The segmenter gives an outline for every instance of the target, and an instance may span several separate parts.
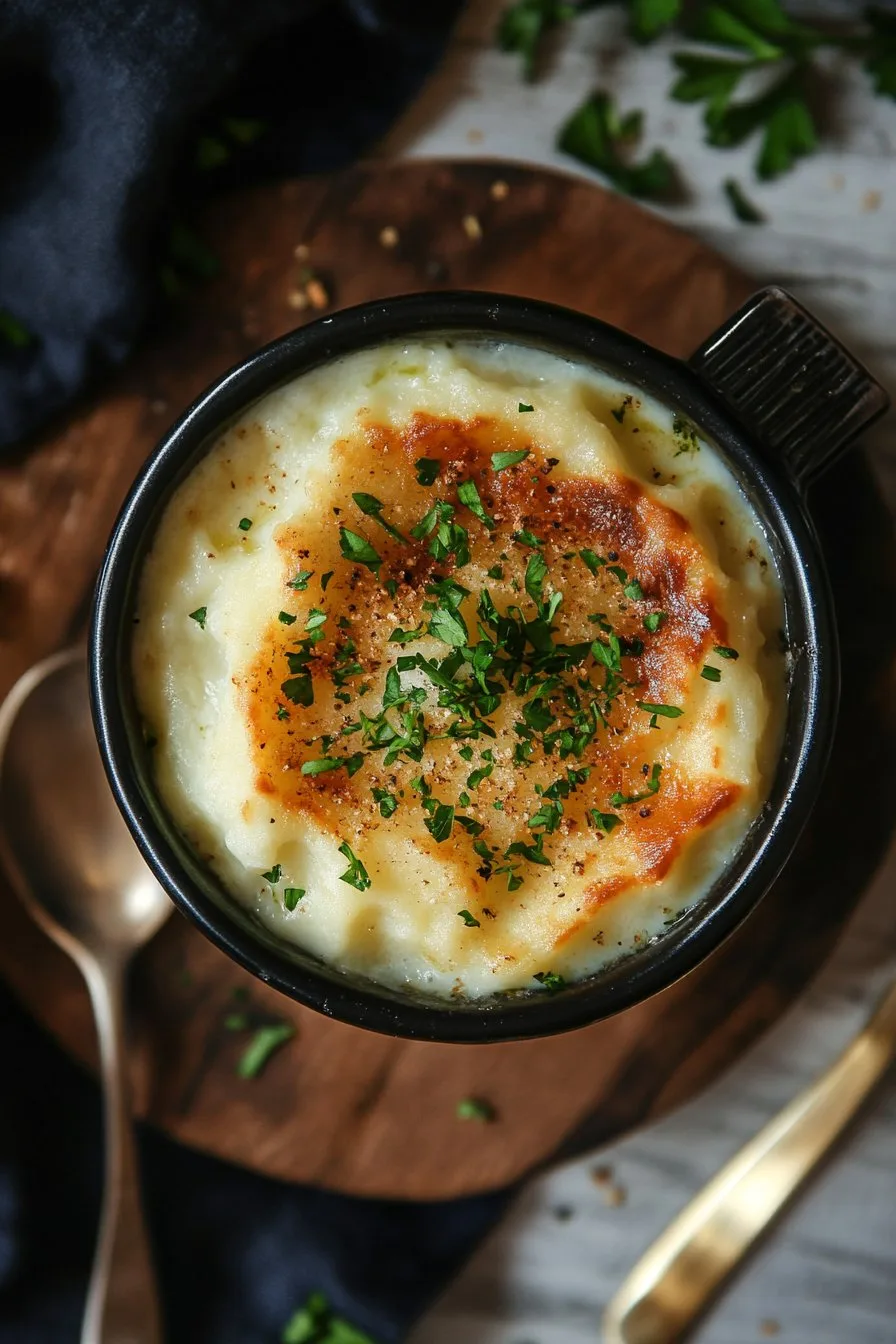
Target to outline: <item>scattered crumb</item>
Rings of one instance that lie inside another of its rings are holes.
[[[479,128],[471,128],[467,133],[466,139],[470,143],[481,143],[484,138],[484,134]]]
[[[318,278],[313,278],[307,283],[306,288],[307,296],[313,308],[317,310],[320,310],[328,306],[330,300],[327,290]]]
[[[608,1207],[621,1207],[626,1203],[627,1197],[627,1192],[624,1187],[617,1185],[609,1185],[604,1192],[604,1200]]]
[[[308,245],[304,244],[299,244],[294,249],[294,255],[297,260],[304,261],[308,259],[310,252]]]
[[[831,175],[830,182],[831,189],[835,191],[840,191],[844,188],[845,182],[844,174],[836,173]]]
[[[781,1328],[780,1324],[777,1320],[770,1318],[766,1318],[761,1321],[759,1325],[759,1331],[761,1335],[768,1337],[777,1336],[780,1332]]]
[[[565,1222],[572,1219],[575,1211],[571,1206],[565,1205],[558,1205],[552,1211],[553,1215],[558,1221]]]
[[[600,1186],[607,1185],[612,1181],[613,1172],[611,1167],[605,1165],[601,1165],[591,1170],[591,1178],[594,1183]]]
[[[397,230],[394,226],[386,226],[381,231],[379,235],[379,242],[384,248],[391,249],[395,247],[399,241],[399,234]]]
[[[472,214],[464,216],[462,223],[464,230],[471,240],[479,240],[482,236],[482,228],[478,217]]]
[[[864,193],[861,203],[861,208],[863,212],[872,212],[876,211],[880,208],[882,201],[882,192],[875,190],[870,190]]]
[[[506,181],[498,179],[492,183],[490,189],[490,195],[495,200],[505,200],[509,193],[509,187]]]
[[[149,408],[152,413],[156,415],[163,415],[168,409],[168,403],[164,399],[158,398],[151,401],[149,405]]]
[[[302,290],[294,289],[287,294],[287,303],[289,307],[298,310],[305,310],[308,306],[308,296]]]

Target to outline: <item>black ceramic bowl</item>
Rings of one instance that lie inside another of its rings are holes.
[[[791,851],[816,799],[832,740],[838,700],[838,652],[828,582],[805,501],[805,486],[860,430],[886,408],[888,398],[848,353],[786,294],[768,289],[758,295],[686,363],[679,362],[592,318],[538,302],[484,293],[433,293],[394,298],[341,312],[302,328],[255,353],[204,393],[162,440],[139,476],[115,525],[97,588],[91,643],[92,692],[97,735],[114,794],[145,859],[172,898],[211,940],[254,974],[300,1002],[351,1023],[396,1035],[443,1041],[493,1041],[549,1034],[589,1023],[641,1001],[684,975],[730,934],[764,895]],[[725,459],[764,525],[784,591],[787,638],[792,655],[784,744],[768,800],[736,854],[704,899],[659,939],[625,959],[553,995],[541,990],[467,1002],[452,1002],[401,992],[341,971],[276,938],[233,899],[182,838],[157,795],[132,690],[129,643],[137,580],[150,539],[170,494],[227,425],[260,396],[327,360],[385,341],[437,332],[504,337],[597,365],[686,415]]]

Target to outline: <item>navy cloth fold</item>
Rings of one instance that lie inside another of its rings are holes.
[[[322,1290],[338,1312],[382,1344],[395,1344],[506,1206],[507,1192],[438,1203],[362,1200],[274,1181],[182,1147],[143,1125],[139,1133],[145,1201],[156,1254],[169,1344],[276,1344],[288,1319],[313,1291]],[[5,1079],[0,1107],[0,1343],[5,1344],[77,1344],[98,1216],[101,1180],[101,1115],[98,1089],[0,986],[0,1051]]]
[[[460,0],[234,0],[3,0],[0,4],[0,448],[26,439],[88,384],[125,357],[152,311],[171,228],[203,194],[256,177],[319,171],[340,166],[360,154],[386,129],[438,59]],[[247,146],[244,133],[261,124],[264,133]]]
[[[0,447],[23,440],[127,354],[151,317],[173,222],[187,219],[200,199],[253,178],[326,170],[349,162],[381,135],[436,62],[459,0],[173,0],[2,0],[0,7]],[[358,1200],[278,1183],[179,1147],[145,1128],[140,1136],[147,1205],[158,1261],[170,1344],[275,1344],[289,1316],[314,1289],[325,1292],[335,1309],[384,1344],[397,1340],[502,1210],[505,1194],[434,1205]],[[99,1093],[0,985],[0,1054],[5,1070],[0,1100],[0,1344],[76,1344],[98,1218],[102,1150]]]

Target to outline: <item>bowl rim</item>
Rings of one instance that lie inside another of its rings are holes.
[[[708,386],[689,366],[592,317],[550,303],[482,291],[441,291],[393,297],[342,310],[292,331],[248,356],[209,386],[164,435],[140,470],[114,525],[97,583],[92,614],[89,653],[91,700],[98,743],[114,796],[147,863],[177,906],[229,957],[294,1000],[348,1023],[400,1037],[454,1043],[493,1042],[543,1036],[591,1024],[642,1001],[688,974],[733,932],[768,890],[797,842],[821,784],[833,736],[839,688],[839,660],[830,586],[803,496],[782,465],[769,460]],[[265,394],[336,357],[391,340],[452,333],[530,344],[610,372],[686,415],[723,456],[759,511],[781,580],[793,657],[785,734],[769,797],[736,853],[708,894],[658,940],[557,993],[535,990],[457,1002],[408,994],[324,964],[251,923],[196,857],[190,865],[188,847],[149,785],[145,749],[136,745],[135,707],[128,704],[129,609],[145,548],[170,494],[212,444],[223,427]]]

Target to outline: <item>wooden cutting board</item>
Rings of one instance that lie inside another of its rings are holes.
[[[827,955],[885,845],[896,804],[887,782],[896,733],[893,623],[878,618],[895,607],[891,525],[860,457],[854,456],[825,481],[815,502],[837,585],[846,676],[844,710],[828,786],[795,861],[744,928],[695,973],[657,998],[613,1020],[551,1040],[472,1048],[400,1042],[345,1026],[298,1007],[252,980],[175,914],[137,963],[133,983],[133,1070],[138,1111],[187,1144],[275,1176],[370,1195],[436,1199],[499,1186],[578,1144],[611,1137],[687,1098],[733,1060],[787,1006]],[[79,633],[103,545],[122,496],[160,432],[205,385],[249,351],[318,313],[303,304],[310,265],[320,285],[314,297],[332,308],[404,291],[451,287],[489,288],[548,299],[599,315],[675,355],[686,355],[745,298],[752,284],[712,251],[627,201],[575,178],[503,164],[411,162],[363,166],[338,176],[260,188],[217,203],[200,230],[222,261],[219,277],[189,295],[173,321],[90,401],[23,454],[0,461],[0,694],[27,665]],[[43,1023],[82,1061],[94,1065],[94,1036],[86,994],[74,968],[32,926],[9,891],[0,886],[0,971]],[[294,1023],[297,1033],[258,1078],[243,1081],[234,1070],[247,1038],[223,1028],[239,990],[250,992],[252,1010]],[[486,1099],[497,1111],[494,1123],[458,1120],[455,1105],[470,1095]]]

